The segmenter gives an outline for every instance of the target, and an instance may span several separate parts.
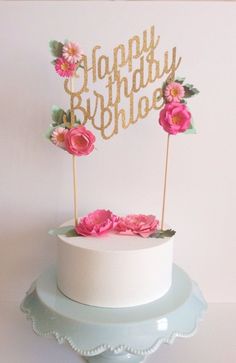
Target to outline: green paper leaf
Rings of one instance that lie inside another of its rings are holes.
[[[75,123],[79,125],[81,125],[81,121],[78,119],[76,119]]]
[[[62,235],[68,235],[66,234],[73,232],[71,231],[75,231],[73,226],[70,225],[70,226],[61,227],[49,230],[48,233],[48,234],[53,236]]]
[[[175,82],[182,84],[183,84],[183,83],[185,80],[185,78],[177,77],[175,80]]]
[[[77,234],[77,233],[74,228],[73,226],[73,229],[67,231],[65,234],[66,237],[77,237],[82,235]]]
[[[66,119],[69,124],[71,124],[71,113],[70,108],[68,111],[67,109],[66,115]]]
[[[197,132],[195,127],[193,117],[191,120],[190,127],[183,133],[186,134],[196,134]]]
[[[193,85],[189,84],[185,84],[183,87],[184,87],[185,93],[184,98],[189,98],[199,93],[199,92],[196,88],[195,89]]]
[[[57,106],[54,105],[52,108],[52,112],[51,116],[53,121],[53,126],[63,125],[61,124],[65,123],[63,121],[63,116],[66,115],[65,111]]]
[[[162,87],[162,94],[164,98],[164,94],[165,88],[166,88],[168,84],[167,80],[163,82]]]
[[[161,238],[170,237],[174,236],[176,232],[174,230],[170,229],[166,230],[159,230],[154,233],[149,237],[154,238]]]
[[[189,129],[188,129],[183,133],[186,134],[196,134],[197,132],[195,128],[191,122]]]
[[[51,136],[53,131],[54,131],[55,127],[54,127],[50,125],[47,131],[46,130],[45,137],[49,140],[51,140]]]
[[[59,58],[57,57],[62,57],[62,49],[64,45],[62,43],[55,40],[51,40],[49,43],[49,45],[51,53],[53,56]]]
[[[71,111],[69,110],[67,110],[66,114],[66,118],[68,123],[71,123]],[[75,124],[80,125],[81,125],[81,121],[75,116]]]
[[[61,227],[54,229],[49,230],[48,233],[49,235],[54,236],[63,235],[67,237],[79,237],[77,236],[85,237],[76,233],[74,226],[64,226],[66,227]]]
[[[71,112],[69,108],[66,113],[66,117],[68,123],[69,122],[71,121]]]

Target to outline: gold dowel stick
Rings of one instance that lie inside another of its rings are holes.
[[[74,208],[74,221],[75,227],[78,223],[78,207],[77,203],[78,197],[78,186],[77,173],[76,160],[76,156],[72,154],[73,175],[73,190]],[[74,88],[73,76],[69,80],[69,85],[72,92],[73,92]],[[71,121],[70,119],[71,124],[70,127],[73,127],[74,125],[74,121],[73,112],[72,108],[70,108],[71,114]]]
[[[165,206],[166,200],[166,196],[167,180],[168,164],[169,148],[170,134],[168,133],[166,149],[165,167],[164,180],[163,198],[162,205],[161,225],[161,230],[163,230],[164,224]]]
[[[76,160],[76,156],[74,155],[72,155],[73,167],[73,179],[74,197],[74,219],[75,227],[78,223],[78,209],[77,202],[78,194],[77,179],[77,175]]]

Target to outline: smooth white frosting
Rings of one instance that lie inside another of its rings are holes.
[[[99,237],[67,237],[60,235],[58,243],[57,279],[59,289],[68,297],[81,303],[102,307],[114,307],[112,308],[135,306],[151,302],[163,296],[170,288],[172,281],[173,243],[173,238],[158,239],[154,238],[144,238],[137,236],[128,236],[113,234],[109,234]],[[70,222],[63,225],[72,224]]]

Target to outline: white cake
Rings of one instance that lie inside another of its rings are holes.
[[[145,238],[137,236],[127,236],[110,233],[100,237],[67,237],[60,235],[58,243],[58,254],[57,271],[58,287],[62,293],[71,299],[81,303],[101,307],[109,307],[113,308],[137,306],[151,302],[163,296],[170,288],[172,281],[173,247],[173,237],[169,238]],[[71,221],[65,224],[70,225]]]

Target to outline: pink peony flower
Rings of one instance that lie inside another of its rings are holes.
[[[173,82],[169,84],[168,84],[166,88],[165,87],[164,95],[167,101],[170,102],[180,102],[180,100],[184,97],[185,93],[184,87],[179,83],[177,82]]]
[[[76,226],[75,228],[76,232],[80,235],[87,236],[99,236],[104,234],[112,230],[116,224],[118,220],[118,217],[114,215],[111,211],[107,210],[97,210],[88,214],[86,217],[82,218]]]
[[[69,63],[68,61],[61,57],[56,59],[55,68],[56,72],[62,77],[68,77],[66,78],[73,76],[74,72],[76,68],[76,65],[72,63]]]
[[[85,128],[86,127],[79,125],[81,126],[74,127],[69,130],[66,135],[65,140],[65,147],[66,149],[70,154],[79,156],[86,155],[90,154],[93,151],[94,147],[94,143],[96,139],[92,132],[91,132]]]
[[[139,214],[141,215],[128,215],[125,217],[119,218],[118,222],[115,228],[115,231],[120,234],[135,235],[139,235],[143,237],[148,237],[153,233],[155,232],[159,225],[159,221],[152,215],[145,215]]]
[[[63,46],[63,58],[67,60],[67,62],[74,64],[81,60],[83,53],[78,43],[68,42]]]
[[[159,122],[163,129],[170,134],[174,135],[178,133],[184,132],[190,127],[191,119],[191,114],[188,109],[186,105],[181,103],[172,102],[165,105],[165,107],[161,110],[159,118]]]
[[[68,130],[62,127],[59,127],[55,128],[51,135],[51,141],[57,146],[62,147],[60,148],[65,148],[65,136],[68,131]]]

